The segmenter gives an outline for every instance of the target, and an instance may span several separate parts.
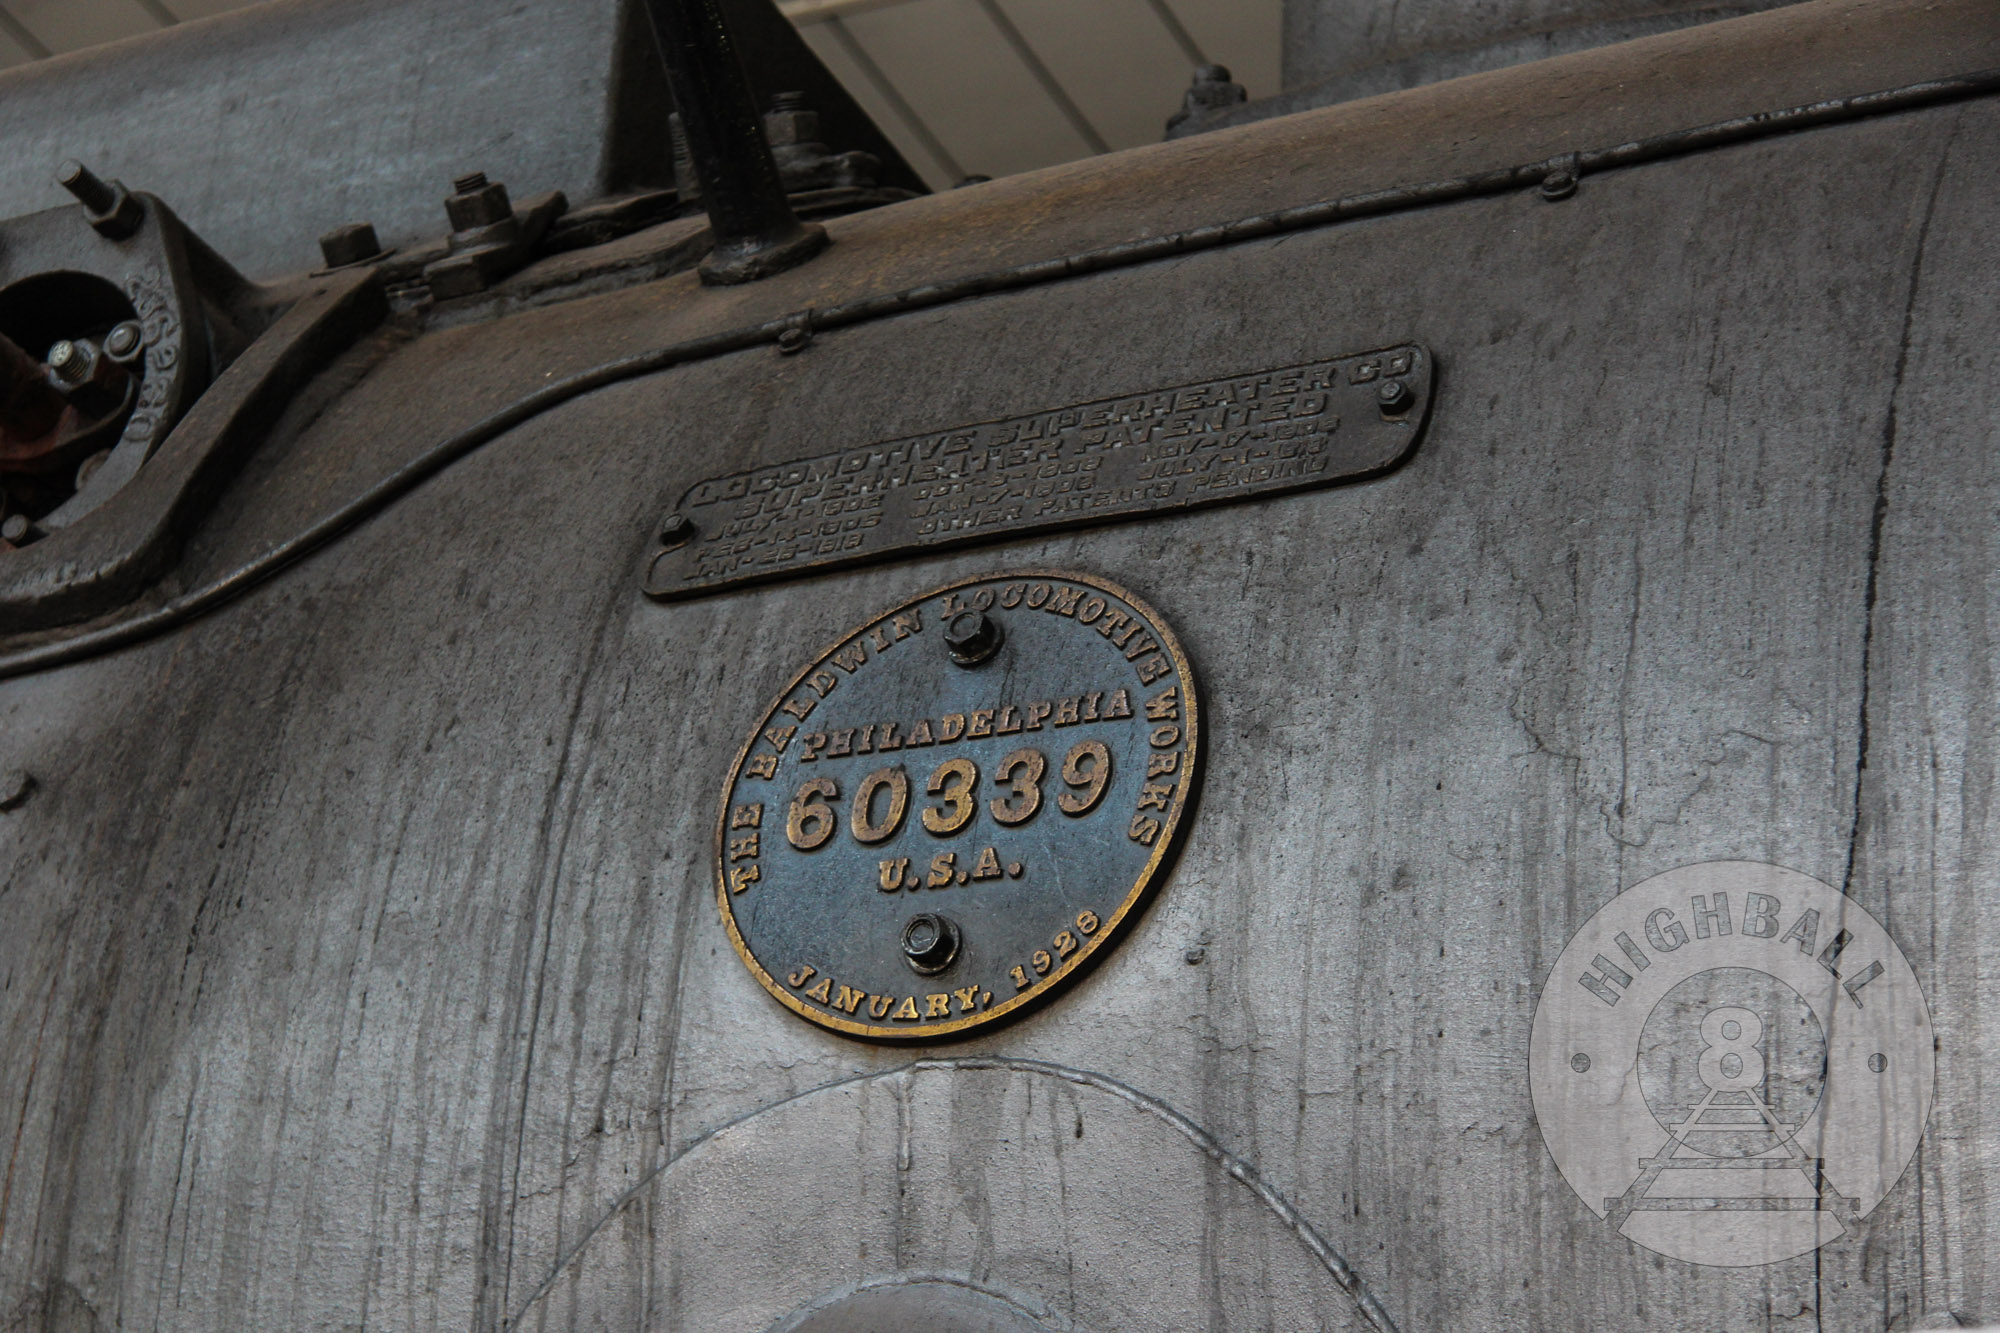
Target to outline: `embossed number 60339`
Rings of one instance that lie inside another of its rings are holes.
[[[857,841],[872,846],[893,837],[906,818],[911,796],[910,778],[900,765],[872,771],[856,786],[849,812],[849,828]],[[921,823],[933,835],[948,837],[965,829],[977,814],[978,769],[971,760],[960,757],[941,762],[925,783],[924,791],[940,801],[921,810]],[[1008,753],[995,768],[994,778],[1006,793],[987,802],[990,815],[1004,827],[1025,824],[1042,808],[1042,782],[1048,766],[1046,756],[1030,747]],[[1073,747],[1063,761],[1059,776],[1068,790],[1057,794],[1055,805],[1066,815],[1079,818],[1097,806],[1108,786],[1113,766],[1109,748],[1102,741],[1086,740]],[[816,850],[831,838],[840,820],[829,802],[840,798],[839,783],[827,776],[805,780],[787,811],[786,832],[790,844],[802,852]]]

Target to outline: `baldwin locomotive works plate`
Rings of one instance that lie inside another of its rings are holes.
[[[966,1032],[1014,1015],[1058,991],[1118,938],[1166,867],[1184,826],[1199,756],[1196,688],[1186,658],[1165,623],[1133,595],[1092,576],[1037,570],[967,579],[940,587],[861,624],[797,674],[758,723],[728,776],[717,834],[719,906],[732,942],[754,977],[789,1009],[827,1029],[878,1040],[927,1040]]]

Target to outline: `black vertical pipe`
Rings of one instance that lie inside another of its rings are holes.
[[[699,271],[704,281],[727,284],[753,281],[787,269],[813,256],[828,243],[823,227],[801,223],[793,213],[763,131],[761,118],[717,0],[645,0],[683,125],[714,238],[714,249]]]

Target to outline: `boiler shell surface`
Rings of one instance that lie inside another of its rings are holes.
[[[852,1290],[921,1277],[1042,1328],[1756,1328],[1877,1329],[1941,1309],[2000,1316],[1991,1045],[1994,616],[2000,108],[1967,96],[1723,143],[1587,175],[1572,198],[1493,189],[824,331],[798,356],[753,347],[612,386],[530,419],[281,578],[164,638],[0,685],[0,758],[38,783],[0,822],[1,1307],[20,1328],[770,1328]],[[790,676],[852,626],[928,586],[1015,567],[1075,568],[1132,588],[1174,627],[1203,681],[1207,778],[1178,864],[1129,938],[1065,996],[1011,1026],[916,1051],[851,1042],[785,1012],[740,965],[715,916],[713,834],[725,773]],[[1300,202],[1434,181],[1728,118],[2000,66],[2000,31],[1981,7],[1821,3],[901,205],[839,222],[824,259],[748,290],[705,291],[686,275],[409,339],[245,470],[184,560],[189,584],[227,568],[453,429],[564,373],[629,352],[897,287]],[[1565,1183],[1529,1089],[1530,1026],[1564,944],[1618,893],[1674,868],[1729,860],[1781,865],[1851,894],[1909,957],[1936,1031],[1936,1085],[1917,1160],[1843,1239],[1763,1267],[1691,1265],[1626,1240]],[[700,478],[981,421],[1406,343],[1428,346],[1440,367],[1427,439],[1397,472],[1345,488],[1009,541],[661,605],[637,587],[663,511]],[[1491,137],[1442,132],[1483,107]]]

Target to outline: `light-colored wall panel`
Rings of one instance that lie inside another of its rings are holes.
[[[1002,176],[1084,156],[1090,151],[973,0],[921,0],[917,3],[857,14],[846,20],[852,31],[969,173]]]
[[[1243,83],[1252,99],[1274,95],[1282,89],[1280,64],[1283,14],[1281,0],[1168,0],[1179,19],[1212,60],[1229,67],[1237,81]]]
[[[54,53],[61,54],[110,41],[158,30],[161,25],[133,0],[10,0],[8,7],[19,20]]]
[[[163,6],[183,21],[189,21],[211,17],[243,8],[260,0],[160,0]]]
[[[0,14],[0,68],[10,67],[37,58],[36,54],[15,37],[7,20],[12,15]]]
[[[808,45],[932,189],[950,188],[962,174],[955,161],[938,155],[908,117],[890,103],[875,82],[850,54],[850,48],[833,23],[812,23],[801,26],[800,33]]]
[[[1190,73],[1188,59],[1145,0],[1003,0],[1003,5],[1030,44],[1101,135],[1115,149],[1161,140],[1165,121],[1180,104]]]

